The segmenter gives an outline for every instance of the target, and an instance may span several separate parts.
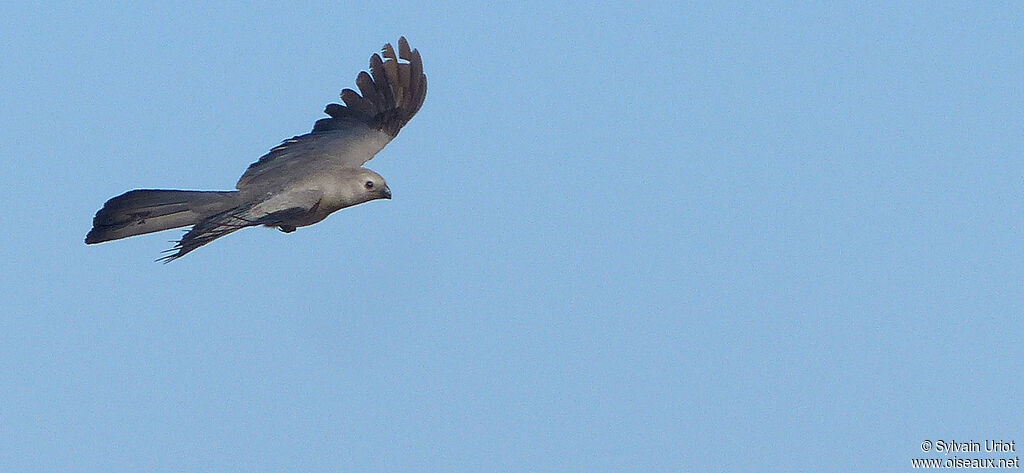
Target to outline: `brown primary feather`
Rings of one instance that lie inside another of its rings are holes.
[[[396,60],[392,60],[384,63],[384,67],[386,80],[385,83],[391,85],[390,88],[394,94],[394,99],[392,103],[401,103],[401,99],[400,90],[395,90],[401,87],[399,81],[400,77],[398,70],[399,65]]]
[[[399,58],[406,60],[411,60],[412,58],[410,47],[408,42],[404,36],[399,38]]]
[[[378,113],[373,103],[365,99],[352,89],[344,89],[340,95],[346,106],[356,110],[369,116],[374,116]]]
[[[376,108],[376,104],[384,103],[384,98],[379,92],[370,74],[362,70],[358,75],[356,81],[357,86],[364,99],[375,105],[374,108],[374,115],[380,111]]]
[[[384,57],[389,59],[396,60],[397,58],[393,47],[390,43],[386,43],[382,48],[382,53],[381,53]],[[400,42],[401,44],[401,39]]]
[[[381,84],[386,83],[386,75],[384,63],[378,54],[373,54],[370,59],[370,72],[375,84]],[[394,98],[389,87],[374,87],[377,92],[377,97],[384,103],[395,103]]]
[[[410,66],[411,70],[411,77],[416,80],[410,80],[410,95],[419,99],[415,104],[410,104],[409,119],[417,112],[424,102],[426,89],[426,78],[423,72],[422,60],[417,49],[411,52]]]

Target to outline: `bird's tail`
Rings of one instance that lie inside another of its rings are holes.
[[[86,237],[85,242],[91,244],[196,224],[208,217],[237,206],[237,191],[198,191],[141,189],[131,191],[108,200],[95,216],[93,222],[93,227]]]

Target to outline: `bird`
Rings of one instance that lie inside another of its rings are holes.
[[[321,221],[335,211],[379,199],[391,199],[391,191],[381,175],[363,166],[388,144],[420,109],[426,96],[427,82],[419,52],[403,36],[398,39],[397,55],[392,43],[386,43],[379,54],[375,53],[370,58],[368,71],[361,71],[356,78],[357,91],[346,88],[339,94],[343,104],[331,103],[323,111],[330,117],[317,120],[311,132],[285,140],[249,166],[237,182],[234,191],[213,191],[162,189],[135,189],[109,199],[95,215],[84,243],[93,244],[171,229],[192,226],[158,261],[173,261],[214,240],[246,227],[259,226],[275,227],[286,234]]]

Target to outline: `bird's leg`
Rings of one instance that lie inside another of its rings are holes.
[[[278,227],[280,231],[286,233],[290,233],[296,231],[296,227],[295,226],[287,225],[279,225]]]

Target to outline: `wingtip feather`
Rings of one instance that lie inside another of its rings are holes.
[[[399,45],[398,57],[405,60],[411,60],[411,55],[410,46],[408,42],[404,36],[401,36],[398,41]]]
[[[327,106],[324,111],[336,120],[357,119],[380,129],[393,136],[407,123],[424,103],[426,90],[426,78],[424,74],[421,56],[417,49],[412,49],[403,35],[399,38],[397,51],[391,43],[387,43],[381,48],[381,52],[372,54],[369,61],[369,72],[363,71],[356,76],[356,83],[359,93],[352,89],[342,90],[341,99],[345,105],[333,104]],[[330,130],[337,126],[330,123],[323,123],[325,119],[317,122],[314,131]]]

